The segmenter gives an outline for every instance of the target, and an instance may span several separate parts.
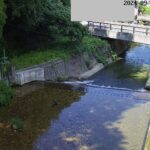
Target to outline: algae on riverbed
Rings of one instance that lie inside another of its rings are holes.
[[[26,85],[23,87],[15,89],[17,90],[17,96],[14,98],[12,103],[8,106],[0,109],[0,115],[1,113],[0,120],[0,148],[6,150],[4,149],[23,150],[32,150],[33,148],[33,142],[41,133],[45,131],[52,122],[59,117],[59,113],[65,108],[70,106],[73,102],[78,101],[83,93],[82,91],[73,91],[71,86],[67,85],[59,84],[55,84],[33,83],[29,86],[30,85]],[[14,117],[19,117],[23,119],[24,121],[24,130],[19,132],[16,132],[10,128],[9,121],[9,120]],[[36,89],[31,92],[29,92],[25,93],[26,92],[26,88],[29,89],[29,88],[34,89]],[[24,96],[20,97],[20,95],[24,91]],[[34,88],[32,87],[35,86]]]
[[[124,64],[124,61],[118,61],[115,66],[112,66],[112,67],[115,72],[119,72],[118,76],[117,77],[121,79],[125,78],[129,78],[137,80],[146,81],[148,77],[148,68],[145,67],[147,66],[135,66],[131,64]],[[116,65],[120,63],[121,63],[122,65]],[[124,69],[123,71],[122,66],[123,65]]]
[[[150,150],[150,126],[148,132],[145,143],[144,150]]]

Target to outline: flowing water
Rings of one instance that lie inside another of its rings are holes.
[[[134,48],[132,48],[128,51],[126,52],[125,57],[125,58],[118,61],[113,64],[109,65],[108,67],[97,73],[89,79],[94,81],[93,84],[103,86],[110,87],[125,88],[137,90],[143,89],[147,80],[148,71],[150,63],[150,46],[146,45],[141,45]]]
[[[149,92],[145,91],[144,88],[147,78],[150,61],[150,46],[146,45],[141,45],[130,49],[126,54],[124,58],[109,66],[92,76],[87,81],[79,82],[65,82],[69,84],[56,84],[35,82],[24,86],[20,88],[17,88],[17,95],[10,106],[0,109],[0,150],[33,150],[31,149],[40,150],[141,150],[143,147],[150,116],[150,96]],[[24,120],[24,127],[22,131],[13,131],[9,125],[10,118],[18,116]]]

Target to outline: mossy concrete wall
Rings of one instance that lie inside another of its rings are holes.
[[[83,73],[87,72],[99,63],[97,62],[96,58],[92,55],[90,55],[86,53],[82,55],[77,55],[67,60],[58,60],[52,61],[45,63],[20,70],[16,72],[15,79],[15,84],[21,85],[34,81],[57,81],[64,80],[70,78],[79,78]],[[98,71],[104,67],[99,67],[96,71]],[[95,73],[95,71],[94,69],[93,73]],[[101,66],[103,66],[102,63]],[[92,75],[92,73],[89,74]]]

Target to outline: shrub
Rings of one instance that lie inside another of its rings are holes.
[[[0,81],[0,106],[4,106],[8,105],[11,101],[14,94],[14,90],[10,87],[3,81]]]
[[[78,53],[81,53],[86,52],[93,55],[97,58],[97,61],[101,63],[105,64],[109,63],[107,61],[107,59],[109,56],[111,52],[110,49],[108,42],[104,40],[102,40],[99,38],[89,36],[85,36],[80,44],[78,44],[77,49],[76,47]]]
[[[118,59],[118,56],[116,52],[112,51],[111,52],[112,60],[115,61]]]
[[[12,129],[16,130],[20,130],[23,129],[23,120],[22,119],[18,117],[15,117],[10,120],[10,124],[12,128]]]
[[[87,52],[91,53],[92,51],[92,53],[98,50],[99,48],[99,50],[104,47],[108,46],[108,45],[107,41],[103,40],[102,40],[99,38],[89,36],[85,36],[82,41],[82,42],[78,44],[77,49],[77,51],[82,53],[83,52]]]
[[[150,6],[145,6],[141,4],[140,3],[139,10],[139,11],[146,15],[150,15]]]

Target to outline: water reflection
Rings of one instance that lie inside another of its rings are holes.
[[[75,103],[61,113],[58,119],[53,122],[49,127],[35,142],[34,150],[102,150],[123,150],[140,149],[143,142],[144,136],[147,128],[140,129],[141,126],[135,128],[132,124],[136,121],[139,122],[142,115],[144,122],[142,119],[142,128],[144,123],[145,128],[149,120],[149,116],[145,116],[148,111],[150,114],[150,101],[145,101],[140,99],[140,94],[138,95],[134,94],[130,91],[118,91],[110,89],[102,89],[90,87],[86,87],[88,92],[83,96],[81,97],[81,101]],[[136,130],[137,135],[141,134],[143,136],[139,141],[139,136],[133,136]],[[140,100],[135,100],[137,96]],[[133,138],[129,139],[128,136]]]
[[[18,88],[17,89],[17,95],[10,106],[3,108],[0,109],[0,150],[32,150],[33,148],[33,142],[36,138],[38,135],[47,130],[48,127],[52,125],[55,120],[59,118],[59,115],[63,109],[65,109],[71,105],[75,102],[80,100],[80,96],[84,94],[84,90],[83,88],[81,92],[76,89],[72,89],[72,86],[60,84],[38,83],[31,83],[33,84],[22,86],[24,87]],[[9,125],[8,127],[8,121],[13,117],[17,117],[15,116],[22,118],[24,121],[24,130],[21,132],[16,132],[11,129]]]

